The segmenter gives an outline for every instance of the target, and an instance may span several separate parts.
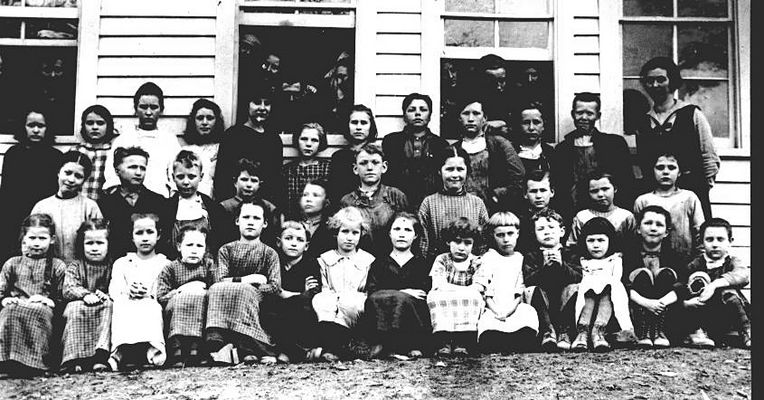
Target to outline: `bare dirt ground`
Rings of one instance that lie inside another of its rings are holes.
[[[203,399],[212,400],[258,398],[281,399],[508,399],[751,399],[751,351],[732,348],[706,350],[675,348],[664,350],[630,350],[620,349],[604,354],[584,353],[495,355],[447,361],[439,366],[437,358],[412,361],[348,361],[333,365],[328,363],[149,370],[126,373],[92,373],[23,379],[0,378],[0,399]]]

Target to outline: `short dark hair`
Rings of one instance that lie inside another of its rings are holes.
[[[261,179],[261,165],[259,161],[253,161],[249,159],[245,158],[241,158],[236,162],[234,172],[236,173],[233,177],[234,183],[238,178],[241,173],[246,171],[251,176],[255,176]]]
[[[135,146],[126,148],[118,147],[114,150],[113,168],[117,168],[120,164],[121,165],[125,158],[136,155],[143,157],[148,161],[150,155],[143,148]]]
[[[188,150],[181,150],[176,156],[172,164],[173,176],[176,166],[181,165],[186,168],[198,167],[200,172],[203,172],[203,164],[201,159],[198,154],[192,151]]]
[[[551,175],[549,170],[543,169],[541,170],[534,170],[530,171],[525,175],[524,184],[524,188],[527,192],[528,186],[528,181],[540,182],[545,179],[549,180],[551,190],[554,190],[551,179]]]
[[[144,218],[153,220],[158,232],[161,236],[160,217],[155,213],[133,213],[130,218],[131,224],[131,232],[134,227],[136,221]]]
[[[91,176],[93,166],[92,162],[89,157],[82,153],[76,150],[70,150],[63,154],[60,161],[58,169],[60,170],[62,168],[68,163],[72,162],[78,164],[83,167],[84,176],[86,180]]]
[[[481,72],[482,71],[501,68],[506,68],[506,60],[499,56],[495,54],[489,54],[482,56],[479,60],[479,64]]]
[[[521,115],[523,111],[537,109],[541,114],[542,122],[546,122],[545,111],[544,105],[541,101],[537,100],[529,100],[521,103],[515,107],[515,112],[512,113],[515,124],[518,126],[522,123],[522,117]]]
[[[710,227],[719,227],[723,228],[727,231],[728,239],[733,239],[732,227],[730,223],[725,219],[717,217],[714,217],[709,219],[702,223],[699,229],[699,235],[702,241],[706,230]]]
[[[605,257],[612,255],[615,252],[617,244],[616,232],[614,226],[605,217],[594,217],[585,223],[582,227],[578,242],[581,252],[580,254],[589,254],[586,245],[586,238],[589,236],[599,234],[603,234],[607,236],[609,240],[608,249],[605,255]]]
[[[544,218],[557,221],[560,225],[560,226],[564,228],[564,220],[562,216],[554,210],[548,207],[539,211],[534,213],[531,217],[531,221],[535,226],[535,222],[542,218]]]
[[[88,107],[82,112],[81,117],[80,134],[85,141],[86,135],[86,119],[89,114],[94,113],[104,119],[106,123],[106,134],[104,138],[104,142],[110,142],[115,135],[114,124],[114,120],[110,111],[106,107],[96,104]]]
[[[440,174],[440,170],[443,166],[448,158],[458,157],[464,159],[467,170],[468,177],[471,172],[470,156],[461,146],[455,145],[450,145],[435,154],[435,158],[438,174]]]
[[[666,70],[669,81],[669,89],[673,91],[682,86],[683,82],[679,68],[675,62],[671,58],[661,56],[655,57],[646,62],[642,67],[640,71],[640,77],[646,77],[648,72],[657,68]]]
[[[403,99],[402,104],[402,110],[405,115],[406,110],[414,100],[423,100],[428,106],[431,112],[433,107],[432,105],[432,101],[431,97],[425,94],[418,93],[414,92],[409,94]]]
[[[673,226],[671,215],[669,211],[662,207],[657,205],[649,205],[642,209],[636,214],[635,219],[637,227],[641,224],[647,212],[651,212],[659,214],[664,216],[666,224],[667,230],[668,231],[672,230]]]
[[[581,92],[576,94],[575,93],[572,103],[572,110],[575,110],[576,104],[578,102],[585,102],[583,103],[596,102],[598,111],[601,111],[601,100],[599,95],[595,93],[589,92]]]
[[[317,131],[319,135],[319,143],[318,152],[322,151],[328,147],[328,142],[326,133],[323,127],[320,123],[316,122],[307,122],[302,124],[299,129],[295,130],[292,136],[292,143],[293,147],[298,148],[299,139],[302,133],[306,129],[313,129]]]
[[[271,210],[264,201],[264,200],[256,196],[251,199],[245,200],[239,205],[238,210],[236,216],[237,220],[240,215],[244,205],[249,204],[261,207],[263,211],[263,218],[266,223],[271,221]]]
[[[366,143],[360,148],[355,152],[354,159],[354,163],[360,153],[364,152],[370,155],[379,154],[384,161],[385,159],[385,155],[381,147],[375,143]]]
[[[193,103],[192,108],[187,118],[183,139],[190,144],[204,144],[220,142],[224,129],[224,121],[220,107],[214,102],[204,98],[200,98]],[[215,123],[209,135],[200,135],[196,129],[195,120],[197,112],[203,108],[208,109],[212,111],[215,117]]]
[[[478,224],[465,217],[457,217],[448,223],[446,227],[441,230],[441,235],[445,243],[456,240],[458,238],[470,238],[474,239],[476,244],[481,240],[481,229]]]
[[[681,171],[682,161],[680,157],[674,152],[665,150],[656,153],[652,161],[652,165],[654,166],[657,162],[659,158],[663,157],[668,158],[672,158],[675,160]]]
[[[194,231],[199,232],[205,235],[205,245],[207,245],[207,238],[209,235],[209,230],[204,226],[192,223],[186,223],[181,226],[178,234],[176,238],[176,245],[180,245],[185,237],[186,233]]]
[[[606,178],[613,186],[616,190],[618,187],[617,183],[613,175],[608,172],[601,170],[597,169],[587,174],[587,187],[590,182]]]
[[[158,99],[160,110],[164,110],[164,97],[162,89],[158,85],[153,82],[149,81],[141,85],[137,90],[134,95],[133,100],[134,109],[137,109],[138,103],[140,97],[149,95],[156,96]]]

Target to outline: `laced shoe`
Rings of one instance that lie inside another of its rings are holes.
[[[715,347],[715,342],[709,338],[707,332],[702,328],[698,328],[697,330],[689,335],[690,342],[694,347],[705,348],[711,348]]]

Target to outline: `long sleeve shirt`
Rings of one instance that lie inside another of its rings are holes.
[[[98,290],[104,293],[108,293],[108,288],[111,277],[111,273],[112,265],[107,262],[96,264],[87,263],[78,260],[71,263],[66,267],[63,289],[63,295],[64,299],[70,301],[83,299],[86,295],[91,294]]]
[[[260,242],[253,244],[237,241],[225,244],[218,250],[218,266],[220,270],[220,278],[235,277],[242,277],[247,275],[256,274],[264,275],[267,279],[267,283],[257,286],[262,293],[271,294],[278,293],[281,288],[280,265],[279,259],[275,250]]]
[[[175,294],[177,289],[188,282],[197,281],[205,283],[207,288],[220,280],[220,274],[216,264],[211,259],[205,258],[200,265],[191,266],[176,260],[165,266],[158,278],[157,301],[164,307]]]

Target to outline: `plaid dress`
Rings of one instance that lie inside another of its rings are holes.
[[[440,237],[443,228],[447,227],[448,223],[458,217],[465,217],[482,226],[489,218],[485,203],[478,197],[463,191],[459,194],[448,194],[440,192],[426,197],[420,206],[418,215],[424,229],[424,234],[420,241],[420,253],[427,259],[431,260],[437,255],[448,250]]]
[[[91,161],[93,166],[90,177],[84,183],[82,189],[83,195],[97,202],[102,194],[102,190],[105,180],[106,159],[111,150],[111,143],[106,143],[94,144],[85,142],[73,146],[69,151],[77,151],[88,157]]]
[[[476,331],[479,318],[484,306],[483,296],[480,292],[467,289],[459,290],[454,288],[446,287],[431,290],[427,296],[427,301],[430,311],[433,332],[445,331],[450,332]],[[438,256],[435,260],[430,275],[433,279],[438,278],[446,278],[448,284],[467,287],[473,283],[473,277],[478,270],[474,263],[475,257],[470,255],[468,267],[464,270],[458,270],[451,257],[447,252]]]
[[[162,271],[159,277],[159,284],[157,292],[157,299],[164,309],[165,326],[169,328],[166,336],[170,338],[177,335],[202,338],[207,301],[207,290],[203,293],[185,292],[178,293],[177,289],[189,282],[196,281],[203,282],[207,289],[219,280],[219,271],[214,261],[205,258],[201,265],[188,265],[176,260],[166,266]]]
[[[73,360],[93,357],[97,350],[110,352],[111,332],[112,302],[108,300],[94,305],[86,305],[82,299],[87,295],[99,291],[107,294],[109,282],[111,278],[111,263],[93,264],[76,261],[67,266],[64,281],[63,298],[68,301],[63,314],[64,328],[62,338],[63,355],[62,364]]]
[[[260,242],[254,244],[238,241],[223,245],[218,252],[218,262],[221,278],[234,277],[241,277],[253,274],[260,274],[266,276],[267,283],[256,287],[249,284],[237,282],[219,282],[212,285],[208,291],[208,303],[206,328],[221,328],[241,334],[267,344],[272,344],[270,336],[263,330],[260,321],[260,306],[265,296],[274,295],[280,291],[280,266],[278,256],[275,250]]]
[[[42,258],[35,259],[25,256],[15,256],[6,261],[0,273],[0,298],[13,297],[20,298],[20,302],[0,309],[0,362],[14,361],[36,369],[47,370],[55,367],[54,344],[54,322],[55,310],[41,303],[31,303],[27,299],[34,295],[43,295],[57,302],[60,298],[61,287],[66,267],[62,260]],[[46,278],[48,265],[50,275]]]
[[[294,161],[287,164],[282,167],[281,174],[285,186],[284,190],[286,195],[286,212],[290,215],[299,215],[299,203],[304,187],[307,183],[317,179],[329,177],[330,159],[319,158],[317,163],[305,166],[301,166],[299,160]]]
[[[340,255],[335,249],[323,253],[318,260],[320,267],[322,286],[322,291],[313,297],[312,303],[319,321],[326,321],[335,323],[349,328],[355,325],[364,310],[366,296],[365,289],[371,264],[374,260],[374,256],[359,248],[355,254],[349,257]]]

